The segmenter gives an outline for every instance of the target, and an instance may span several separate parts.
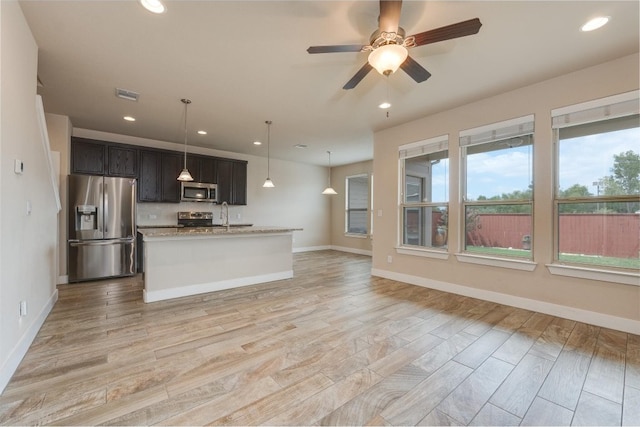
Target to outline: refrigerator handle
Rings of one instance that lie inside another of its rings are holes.
[[[98,231],[102,233],[103,232],[104,216],[104,210],[103,185],[105,185],[101,182],[98,186],[98,206],[99,208],[97,221],[98,221],[97,227]]]
[[[109,218],[109,211],[108,188],[108,184],[104,183],[103,184],[103,196],[102,200],[103,200],[104,223],[104,234],[108,233],[108,221],[105,219]]]

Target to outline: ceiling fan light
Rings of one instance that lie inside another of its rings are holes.
[[[408,52],[404,46],[396,44],[386,44],[388,45],[383,45],[377,48],[370,53],[368,59],[369,64],[377,70],[380,74],[385,75],[392,73],[394,73],[407,58]]]

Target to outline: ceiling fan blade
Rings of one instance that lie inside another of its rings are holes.
[[[413,35],[415,39],[415,45],[418,46],[434,43],[442,41],[466,36],[476,34],[482,25],[478,17],[470,20],[464,21]]]
[[[310,54],[327,53],[348,52],[360,52],[366,46],[360,45],[331,45],[327,46],[312,46],[307,49],[307,52]]]
[[[402,4],[402,0],[380,0],[380,12],[378,20],[379,24],[379,30],[382,32],[397,33],[399,25]]]
[[[402,63],[400,67],[411,77],[418,83],[420,83],[428,79],[432,74],[424,68],[417,62],[408,56],[406,60]]]
[[[361,68],[342,88],[346,90],[352,89],[370,72],[373,67],[367,62]]]

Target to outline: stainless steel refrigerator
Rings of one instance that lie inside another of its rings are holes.
[[[102,278],[134,275],[136,271],[135,243],[136,223],[136,179],[81,175],[69,175],[68,273],[69,283]]]

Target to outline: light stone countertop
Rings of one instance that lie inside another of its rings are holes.
[[[237,226],[232,225],[229,230],[224,226],[204,227],[166,228],[148,228],[138,229],[145,239],[174,237],[175,238],[206,237],[236,235],[282,233],[296,231],[302,231],[302,228],[283,227],[273,226]]]

